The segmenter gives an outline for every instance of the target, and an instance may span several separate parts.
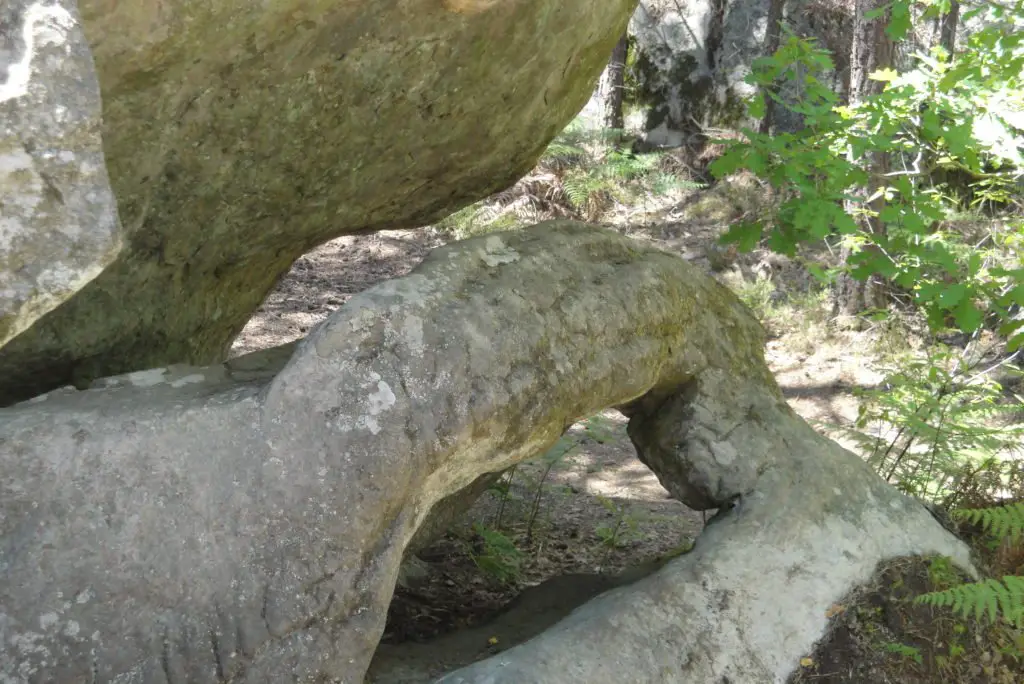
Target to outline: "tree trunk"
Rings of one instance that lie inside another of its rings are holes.
[[[605,128],[620,131],[624,128],[623,99],[625,67],[628,55],[628,34],[624,33],[615,46],[608,64],[601,78],[599,92],[602,104],[602,122]]]
[[[850,85],[848,93],[849,105],[854,106],[871,96],[880,93],[884,87],[884,82],[871,80],[868,76],[876,70],[891,67],[894,61],[894,44],[885,29],[889,21],[889,11],[874,19],[865,18],[866,13],[885,7],[885,0],[855,0],[854,27],[850,64]],[[868,309],[884,305],[884,297],[880,282],[874,278],[858,281],[844,273],[839,278],[834,296],[835,313],[844,317],[851,317]],[[888,170],[890,161],[886,153],[868,151],[864,160],[870,173],[870,180],[860,196],[866,198],[872,196],[882,183],[882,177]],[[876,234],[884,231],[884,227],[876,217],[884,205],[884,199],[878,198],[865,207],[873,214],[863,220],[865,230]],[[845,263],[852,253],[849,247],[844,247],[841,254]]]
[[[781,37],[781,24],[786,0],[771,0],[768,13],[764,52],[764,56],[771,56],[778,50]],[[774,121],[777,104],[769,95],[769,91],[775,91],[775,84],[764,89],[765,112],[759,126],[759,132],[766,135],[771,131]]]
[[[960,5],[959,0],[951,0],[950,11],[941,17],[940,32],[940,44],[947,52],[951,57],[954,51],[956,35],[960,17]]]

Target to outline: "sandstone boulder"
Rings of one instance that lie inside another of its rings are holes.
[[[260,353],[217,366],[158,368],[109,379],[86,391],[61,390],[0,411],[0,679],[13,682],[361,682],[377,645],[404,552],[434,506],[482,477],[547,450],[575,420],[615,405],[631,416],[630,433],[647,462],[672,492],[695,507],[734,507],[700,539],[697,550],[630,588],[598,598],[537,639],[450,677],[450,681],[580,682],[667,681],[682,671],[701,682],[716,674],[779,676],[790,669],[823,626],[824,610],[889,554],[939,550],[967,563],[965,550],[915,502],[883,484],[864,463],[818,436],[789,410],[763,360],[760,324],[727,289],[674,256],[589,225],[550,221],[522,233],[491,235],[437,249],[411,274],[356,295],[294,348]]]
[[[121,245],[121,229],[105,169],[101,141],[101,116],[99,87],[75,2],[66,0],[45,4],[31,0],[6,0],[0,7],[0,347],[85,285],[114,259]]]
[[[127,233],[126,246],[98,278],[0,350],[0,402],[24,399],[63,385],[174,362],[205,364],[222,360],[233,337],[295,258],[315,245],[344,233],[421,226],[515,182],[585,103],[637,0],[389,0],[357,3],[328,0],[255,3],[248,0],[119,2],[78,0],[96,64],[103,101],[103,143],[112,186]]]

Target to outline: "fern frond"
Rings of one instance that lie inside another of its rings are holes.
[[[997,507],[977,509],[960,509],[952,511],[952,515],[966,520],[974,524],[980,524],[984,530],[1001,539],[1005,537],[1017,542],[1024,533],[1024,501],[1008,505]]]
[[[570,160],[581,159],[586,156],[586,151],[579,146],[556,139],[549,144],[541,159],[542,163],[554,160]]]
[[[653,173],[650,179],[650,189],[656,195],[664,195],[675,190],[697,190],[705,188],[704,184],[689,180],[668,172],[660,171]]]
[[[949,607],[955,612],[965,617],[980,620],[987,618],[994,623],[999,616],[1018,627],[1024,627],[1024,577],[1016,576],[1004,576],[1002,582],[989,578],[980,582],[963,584],[946,590],[924,594],[915,598],[915,603],[927,604],[939,607]]]
[[[578,210],[586,208],[593,195],[608,188],[609,182],[588,172],[574,172],[566,175],[562,182],[565,193],[573,207]]]

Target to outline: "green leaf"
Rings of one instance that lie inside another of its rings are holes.
[[[952,312],[958,327],[963,331],[968,333],[973,332],[979,328],[983,319],[983,314],[974,304],[970,299],[964,298]]]
[[[765,116],[766,106],[763,93],[759,93],[753,97],[748,104],[748,112],[749,116],[755,119],[761,119]]]
[[[911,22],[910,3],[906,0],[897,0],[892,4],[890,16],[890,21],[886,29],[886,33],[895,41],[900,41],[906,36],[911,27]]]
[[[1007,294],[1008,300],[1023,307],[1024,305],[1024,283],[1021,283],[1012,288]]]
[[[1024,329],[1024,318],[1019,320],[1014,320],[1003,324],[999,329],[999,335],[1008,336],[1015,331]]]
[[[806,261],[804,265],[814,278],[823,284],[829,284],[832,280],[831,276],[823,269],[812,261]]]
[[[967,293],[967,286],[958,283],[947,286],[942,290],[937,299],[939,305],[947,309],[951,309],[963,300]]]
[[[735,244],[738,250],[745,252],[754,249],[761,239],[763,232],[763,228],[761,224],[753,222],[741,222],[732,225],[728,229],[720,238],[721,244]]]
[[[747,158],[751,148],[747,145],[741,144],[733,144],[719,157],[713,161],[708,167],[714,177],[720,179],[725,177],[733,173],[746,164]]]
[[[870,73],[868,77],[871,80],[883,82],[893,82],[899,75],[897,71],[891,68],[883,68]]]

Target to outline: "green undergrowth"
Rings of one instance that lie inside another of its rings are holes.
[[[616,209],[628,211],[669,196],[702,188],[701,184],[691,179],[689,171],[672,154],[665,152],[633,153],[622,142],[626,136],[624,131],[586,128],[582,119],[576,119],[552,141],[532,171],[512,187],[454,213],[440,222],[437,227],[458,239],[486,233],[519,228],[547,219],[564,218],[597,222]]]
[[[892,560],[881,565],[870,580],[829,609],[829,625],[825,636],[789,680],[790,684],[932,684],[1016,684],[1024,680],[1024,632],[1005,621],[980,621],[959,615],[948,609],[922,603],[916,598],[929,592],[946,590],[969,579],[943,558],[910,557]]]

